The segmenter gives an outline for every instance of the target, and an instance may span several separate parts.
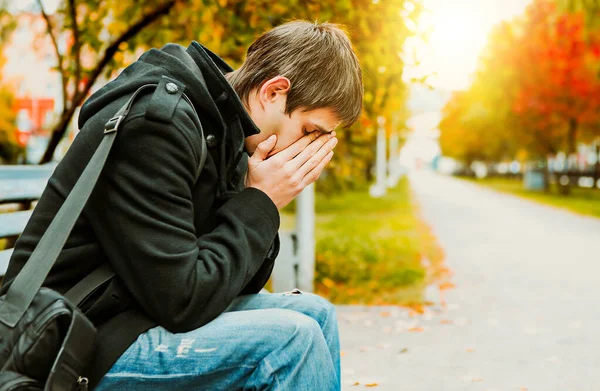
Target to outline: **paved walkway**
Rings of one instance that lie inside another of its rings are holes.
[[[343,390],[364,389],[368,383],[375,390],[436,391],[440,390],[525,391],[600,391],[600,221],[543,206],[455,179],[426,173],[411,175],[411,182],[426,221],[430,224],[446,252],[448,265],[454,272],[455,288],[446,292],[447,309],[443,311],[435,308],[420,317],[411,317],[404,309],[376,307],[339,307],[339,313],[343,355],[342,360]]]

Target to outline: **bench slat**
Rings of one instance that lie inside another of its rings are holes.
[[[0,203],[23,202],[33,201],[39,199],[46,185],[56,166],[54,163],[50,165],[36,166],[22,166],[0,165]]]
[[[0,180],[32,180],[43,179],[47,180],[52,174],[57,164],[48,164],[46,165],[0,165]]]
[[[42,179],[28,179],[0,180],[0,203],[22,202],[35,200],[39,199],[47,183],[48,178],[44,178]]]
[[[25,210],[27,211],[22,211],[6,213],[0,214],[0,238],[8,237],[13,236],[20,235],[23,231],[28,221],[32,214],[33,210]]]
[[[7,270],[9,262],[9,260],[13,252],[13,248],[1,251],[0,252],[0,276],[4,276]]]

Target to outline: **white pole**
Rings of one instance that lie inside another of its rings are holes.
[[[388,167],[388,171],[389,177],[387,183],[388,187],[395,187],[398,183],[399,178],[398,171],[398,134],[396,129],[393,129],[390,139]]]
[[[376,162],[376,181],[375,185],[371,187],[370,192],[371,196],[377,198],[385,195],[387,191],[386,178],[386,167],[387,163],[386,154],[386,141],[384,123],[385,125],[385,118],[381,116],[377,118],[379,125],[377,135]]]
[[[302,191],[296,198],[296,228],[298,244],[298,259],[299,269],[298,278],[299,284],[298,288],[307,292],[313,292],[314,288],[315,250],[315,193],[314,184],[311,184]]]

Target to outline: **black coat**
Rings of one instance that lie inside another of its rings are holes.
[[[173,332],[185,332],[202,326],[221,314],[237,295],[259,292],[269,278],[278,249],[279,214],[273,202],[261,190],[243,187],[248,158],[243,149],[244,138],[259,132],[223,75],[232,70],[223,61],[194,41],[187,49],[174,45],[148,51],[113,80],[91,96],[81,110],[79,121],[81,130],[64,158],[57,167],[15,248],[6,276],[3,292],[22,267],[102,139],[103,126],[138,87],[150,83],[161,83],[156,90],[138,98],[119,133],[101,177],[74,229],[44,285],[63,293],[105,261],[111,264],[117,276],[82,307],[98,328],[98,352],[92,370],[92,383],[96,382],[140,333],[158,324]],[[189,97],[198,113],[209,148],[209,155],[203,170],[197,179],[201,142],[198,122],[192,108],[181,96],[182,91]],[[165,82],[173,82],[179,87],[175,93],[165,88]]]

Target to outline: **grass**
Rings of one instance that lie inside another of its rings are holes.
[[[470,179],[468,180],[499,191],[512,194],[544,204],[571,211],[579,214],[596,217],[600,218],[600,190],[596,189],[576,188],[571,188],[571,194],[565,196],[558,193],[557,189],[552,187],[550,193],[545,193],[542,191],[528,191],[523,188],[522,181],[517,179],[499,178],[486,178],[484,179]]]
[[[428,284],[445,277],[449,274],[443,266],[443,254],[428,226],[420,219],[417,206],[410,191],[408,180],[404,178],[396,188],[390,190],[386,196],[380,199],[372,199],[366,191],[350,192],[335,196],[316,195],[316,255],[315,288],[317,293],[339,304],[390,304],[420,306],[424,304],[423,290]],[[282,215],[282,228],[293,228],[293,215],[284,211]]]

